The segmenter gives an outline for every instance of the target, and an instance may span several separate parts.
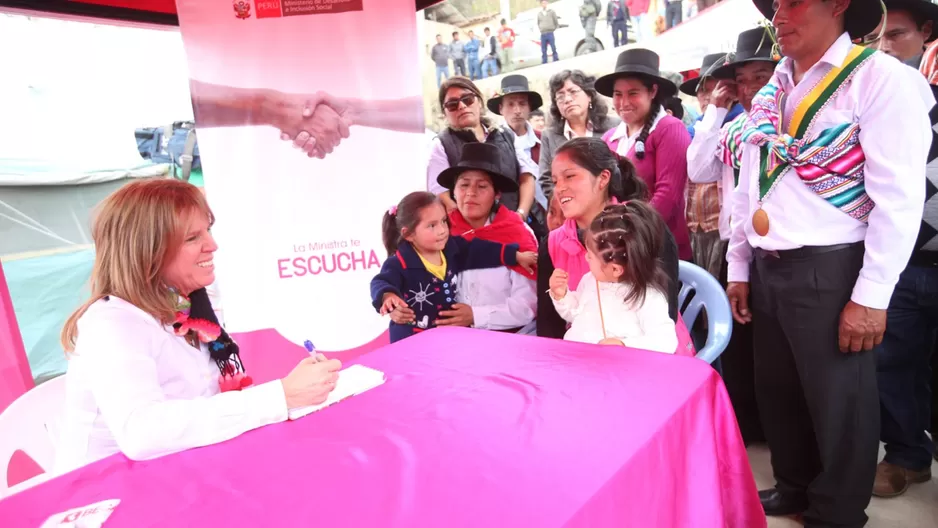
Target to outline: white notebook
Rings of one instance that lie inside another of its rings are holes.
[[[338,380],[335,388],[324,403],[316,405],[289,410],[288,416],[291,421],[312,413],[352,396],[360,394],[379,386],[385,382],[384,372],[361,365],[356,364],[340,371]]]

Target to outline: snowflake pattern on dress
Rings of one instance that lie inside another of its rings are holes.
[[[416,315],[415,320],[412,324],[421,329],[425,329],[435,326],[429,321],[429,316],[424,313],[424,308],[431,308],[435,307],[437,311],[450,308],[455,301],[458,285],[457,276],[448,269],[443,280],[435,277],[428,283],[419,282],[416,289],[411,289],[403,295],[406,303],[412,307]]]

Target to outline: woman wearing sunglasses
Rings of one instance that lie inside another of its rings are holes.
[[[439,91],[439,101],[448,125],[433,141],[427,171],[427,187],[429,191],[439,196],[450,213],[458,208],[447,189],[437,182],[439,175],[446,169],[457,164],[461,156],[463,144],[474,142],[482,142],[496,146],[500,154],[500,163],[508,164],[501,172],[514,180],[520,190],[516,192],[503,192],[499,202],[510,211],[515,211],[528,223],[534,222],[529,216],[535,197],[535,176],[537,167],[530,158],[515,151],[515,133],[502,127],[494,126],[488,117],[484,115],[485,106],[481,92],[472,81],[464,77],[453,77],[442,84]]]

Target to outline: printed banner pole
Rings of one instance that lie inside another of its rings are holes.
[[[267,1],[177,0],[177,7],[187,58],[206,193],[216,218],[213,232],[219,247],[215,260],[216,284],[228,329],[240,342],[248,368],[259,381],[285,375],[309,341],[319,350],[347,353],[386,342],[387,320],[380,317],[370,302],[369,283],[387,256],[381,240],[381,215],[408,192],[421,189],[425,182],[426,152],[419,66],[415,58],[417,28],[413,0],[271,0]]]

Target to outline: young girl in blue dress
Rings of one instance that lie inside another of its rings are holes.
[[[371,293],[374,307],[384,316],[397,308],[410,307],[415,313],[415,321],[410,324],[390,323],[390,341],[395,342],[435,326],[440,311],[449,310],[455,301],[457,286],[455,278],[463,270],[519,265],[531,272],[537,260],[534,252],[518,252],[518,244],[503,244],[477,239],[469,241],[461,237],[450,237],[445,208],[437,196],[427,192],[415,192],[408,195],[383,216],[383,240],[389,255],[380,272],[371,282]]]

